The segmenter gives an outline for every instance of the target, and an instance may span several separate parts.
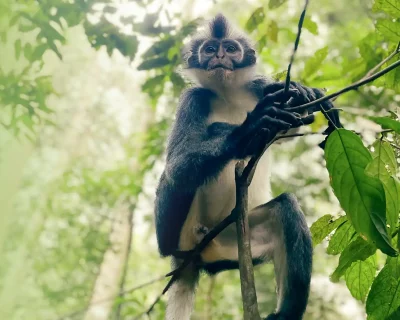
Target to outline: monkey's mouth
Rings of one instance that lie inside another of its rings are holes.
[[[214,70],[219,68],[231,71],[233,71],[233,68],[231,67],[229,67],[223,64],[219,63],[220,64],[216,64],[208,67],[208,71]]]

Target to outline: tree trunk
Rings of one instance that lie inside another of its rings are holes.
[[[119,295],[120,281],[128,255],[132,233],[132,212],[127,204],[124,204],[119,207],[119,211],[115,215],[115,219],[112,226],[112,230],[109,237],[110,246],[105,253],[94,287],[93,292],[84,320],[108,320],[111,313],[115,297]]]

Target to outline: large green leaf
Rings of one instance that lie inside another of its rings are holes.
[[[366,309],[368,316],[368,320],[378,320],[390,318],[397,310],[400,306],[400,257],[389,258],[387,263],[378,275],[374,281],[367,299]]]
[[[369,176],[364,171],[372,157],[367,148],[365,148],[360,138],[353,132],[343,129],[337,129],[328,138],[325,149],[325,156],[333,190],[355,229],[363,238],[373,243],[383,252],[389,255],[393,256],[397,254],[396,250],[391,246],[386,227],[386,202],[384,189],[380,180]]]
[[[372,116],[368,118],[370,119],[378,124],[382,126],[383,129],[389,129],[393,130],[397,133],[400,134],[400,122],[396,120],[392,119],[388,117],[374,117]]]
[[[357,261],[362,261],[366,259],[372,255],[376,252],[376,247],[372,244],[364,240],[360,237],[350,243],[344,250],[341,255],[339,259],[339,265],[331,276],[331,281],[337,282],[340,278],[352,264]]]
[[[339,226],[330,240],[329,243],[327,250],[327,253],[332,255],[336,255],[342,252],[347,246],[353,238],[356,232],[350,221],[347,220],[346,222]]]
[[[370,288],[375,277],[376,271],[376,256],[374,255],[363,261],[360,260],[352,263],[350,267],[346,270],[345,274],[345,278],[346,284],[350,291],[353,297],[364,302],[368,292]]]
[[[375,0],[374,3],[373,7],[373,11],[383,11],[390,15],[394,18],[396,18],[400,17],[400,0]]]
[[[400,205],[400,184],[397,178],[393,177],[396,173],[397,167],[396,158],[393,150],[389,143],[379,139],[373,144],[372,153],[373,159],[366,168],[366,173],[379,179],[382,183],[385,191],[386,205],[386,215],[389,232],[391,233],[397,228]]]
[[[329,214],[327,214],[322,217],[315,222],[313,224],[310,229],[312,235],[313,243],[314,246],[322,242],[325,237],[326,237],[334,230],[339,226],[344,223],[347,219],[345,216],[343,216],[335,220],[333,216]]]

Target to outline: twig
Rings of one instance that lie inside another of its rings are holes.
[[[163,293],[162,293],[158,295],[155,300],[146,311],[143,312],[135,317],[134,320],[139,320],[142,316],[147,315],[149,316],[152,311],[157,303],[160,301],[163,295]]]
[[[284,110],[295,112],[301,112],[306,110],[315,105],[320,104],[323,102],[338,96],[349,91],[356,89],[361,86],[373,81],[394,69],[400,66],[400,60],[399,60],[382,70],[369,77],[362,80],[356,82],[338,91],[320,98],[308,103],[295,107],[288,108]]]
[[[291,70],[298,47],[300,39],[302,29],[305,16],[309,1],[310,0],[305,0],[305,5],[300,17],[298,25],[298,30],[295,42],[293,51],[291,56],[289,65],[288,66],[288,70],[286,75],[285,86],[285,92],[287,93],[289,89],[291,77]]]

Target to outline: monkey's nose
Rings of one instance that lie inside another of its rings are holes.
[[[225,58],[223,57],[225,56],[223,48],[221,46],[218,48],[218,52],[216,53],[216,57],[219,59]]]

